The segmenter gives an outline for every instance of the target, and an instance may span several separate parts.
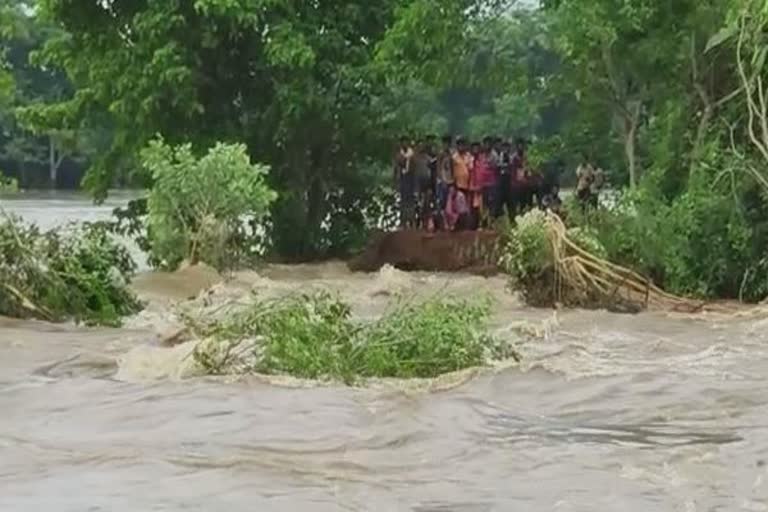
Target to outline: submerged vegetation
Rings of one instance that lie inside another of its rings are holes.
[[[142,306],[128,288],[128,283],[135,270],[135,264],[126,250],[115,242],[103,226],[95,224],[72,226],[45,232],[14,217],[4,215],[0,220],[0,315],[56,321],[72,320],[90,325],[119,326],[122,317],[137,312]]]
[[[195,359],[206,372],[212,374],[244,374],[253,373],[285,375],[309,379],[331,378],[351,384],[364,378],[431,378],[446,373],[483,365],[494,359],[516,357],[513,350],[494,339],[485,329],[490,310],[488,302],[431,299],[424,302],[401,302],[379,319],[372,321],[357,321],[352,319],[350,306],[327,292],[267,300],[254,299],[246,305],[203,324],[197,319],[187,318],[193,332],[203,340],[194,352]]]

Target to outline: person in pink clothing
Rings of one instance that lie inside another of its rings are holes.
[[[482,145],[478,142],[472,142],[471,147],[472,161],[469,184],[469,192],[467,196],[468,204],[470,211],[469,215],[470,219],[470,229],[475,230],[479,227],[480,215],[482,207],[482,176],[487,163],[483,158]]]
[[[493,148],[493,137],[486,137],[483,142],[482,148],[475,165],[482,196],[482,218],[489,224],[496,214],[498,194],[497,193],[499,176],[497,166],[492,154]]]
[[[449,187],[444,216],[445,224],[447,231],[459,231],[466,228],[468,218],[470,210],[466,195],[453,184]]]

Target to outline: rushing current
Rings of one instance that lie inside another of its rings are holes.
[[[274,266],[235,276],[225,289],[275,293],[312,287],[335,290],[354,305],[357,316],[381,314],[396,294],[489,294],[497,303],[491,327],[497,336],[519,337],[521,323],[535,328],[539,336],[519,342],[523,363],[470,371],[426,382],[378,382],[365,389],[276,379],[219,380],[185,375],[186,347],[163,347],[157,340],[172,327],[172,305],[216,284],[218,277],[203,269],[186,269],[170,276],[145,272],[135,282],[136,291],[150,303],[148,309],[119,329],[95,329],[0,318],[0,511],[421,511],[768,511],[768,313],[749,311],[731,316],[652,313],[630,316],[584,311],[551,312],[524,308],[500,278],[398,272],[390,267],[372,275],[352,274],[341,263],[290,267]],[[97,208],[75,195],[2,200],[3,207],[48,227],[69,220],[92,220],[108,216],[111,205]]]

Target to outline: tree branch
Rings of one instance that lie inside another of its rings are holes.
[[[746,16],[742,16],[739,23],[740,25],[739,36],[737,42],[737,67],[743,88],[746,94],[746,99],[749,119],[748,120],[748,135],[753,144],[758,150],[766,161],[768,161],[768,148],[759,140],[755,131],[754,125],[758,108],[753,96],[753,92],[752,83],[755,79],[748,77],[743,58],[743,48],[746,30]]]

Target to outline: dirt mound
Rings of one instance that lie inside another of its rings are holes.
[[[462,271],[486,275],[497,274],[500,245],[500,238],[497,232],[489,231],[479,231],[452,233],[430,233],[414,230],[391,232],[381,232],[374,235],[363,252],[347,264],[352,271],[376,272],[387,264],[404,271],[454,272]]]

